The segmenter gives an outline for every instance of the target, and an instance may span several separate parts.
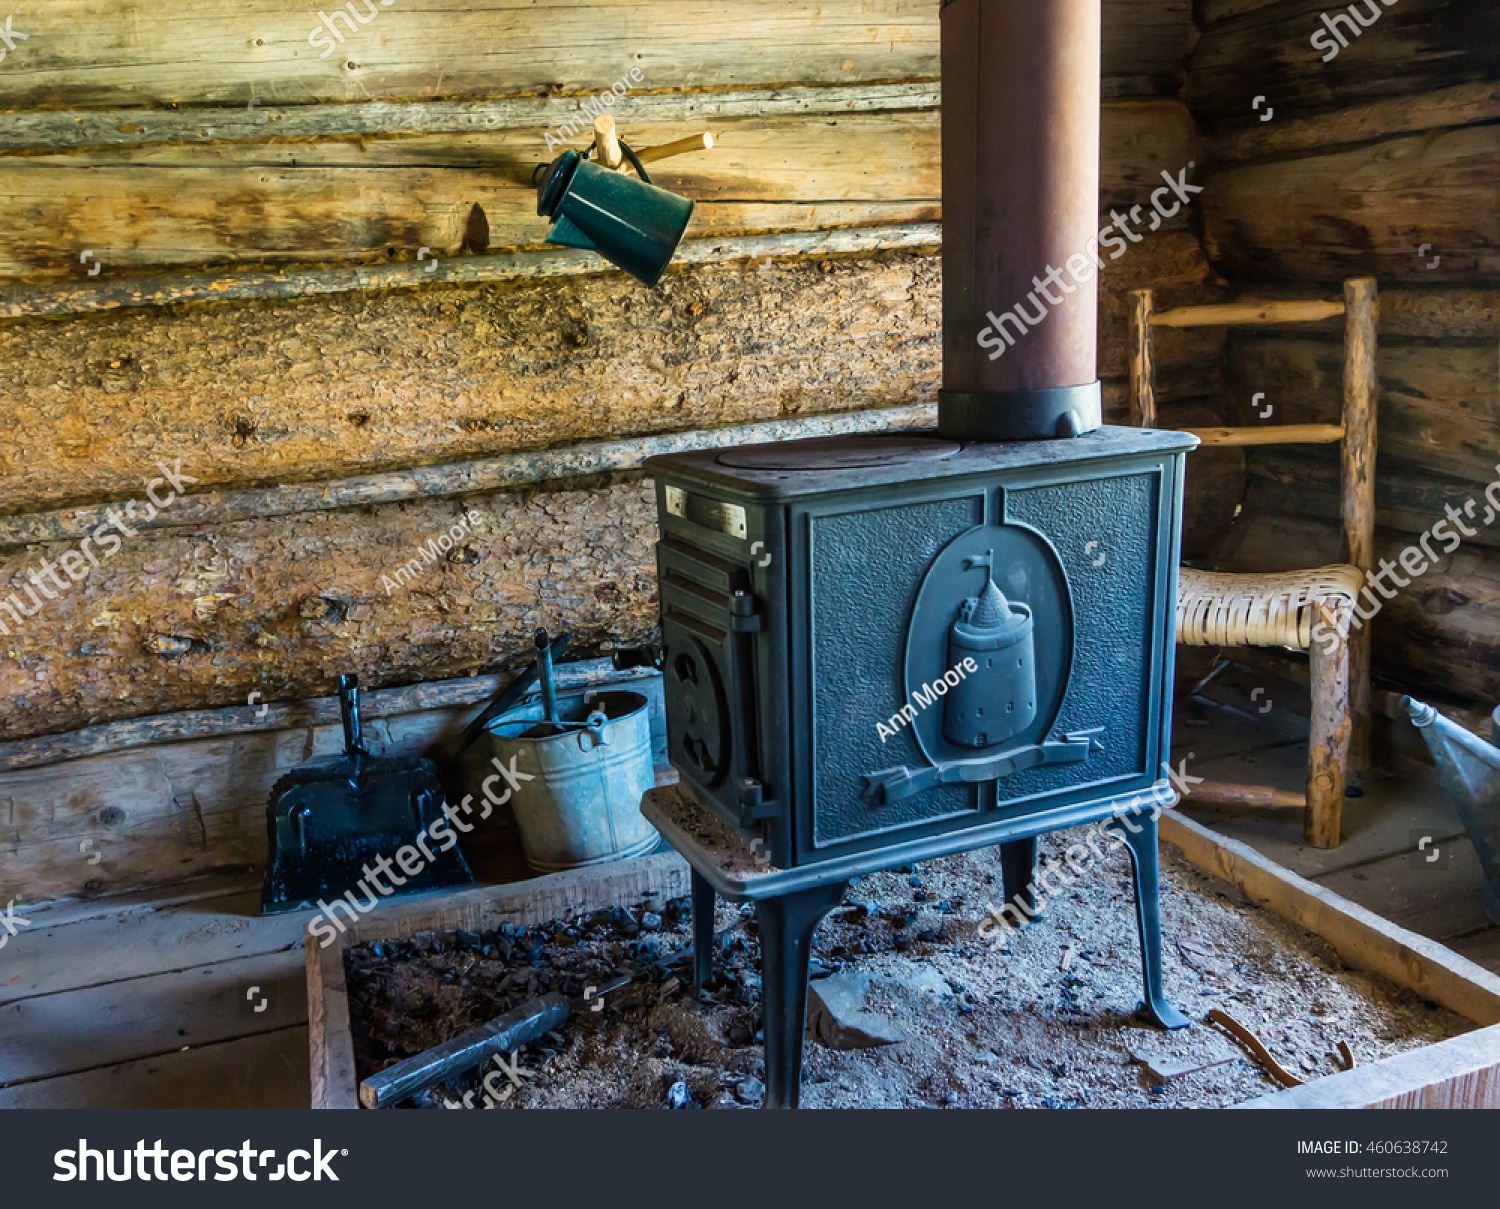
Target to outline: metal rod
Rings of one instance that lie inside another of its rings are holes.
[[[479,1065],[498,1053],[512,1052],[565,1024],[570,1014],[570,1000],[565,996],[554,992],[529,1001],[502,1016],[423,1053],[397,1063],[363,1081],[359,1090],[360,1103],[367,1108],[378,1108],[400,1101],[436,1083]]]
[[[537,630],[535,643],[538,654],[538,666],[540,674],[545,720],[555,726],[559,724],[559,720],[552,657],[552,643],[546,629]]]
[[[344,674],[339,676],[339,693],[346,754],[368,754],[362,740],[362,726],[360,714],[359,681],[356,675]]]

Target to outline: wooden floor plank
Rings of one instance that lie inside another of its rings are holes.
[[[1478,857],[1466,835],[1447,839],[1438,837],[1420,853],[1404,852],[1358,868],[1347,869],[1317,878],[1318,883],[1412,930],[1447,944],[1451,937],[1482,931],[1489,922],[1482,908],[1483,871]]]
[[[231,896],[258,887],[261,882],[260,876],[219,875],[185,879],[177,883],[82,899],[57,899],[27,908],[34,927],[52,927],[108,917],[122,918],[131,913],[149,913],[188,903]]]
[[[1252,901],[1328,940],[1348,965],[1376,972],[1482,1025],[1500,1024],[1500,979],[1433,940],[1414,933],[1273,862],[1249,846],[1219,834],[1172,810],[1161,815],[1161,839],[1179,848],[1191,863],[1237,886]]]
[[[1479,965],[1494,972],[1500,973],[1500,928],[1492,923],[1481,931],[1463,936],[1452,938],[1445,942],[1451,949]]]
[[[257,889],[155,910],[121,909],[118,914],[50,927],[28,927],[13,937],[0,960],[0,1005],[17,1000],[289,949],[301,939],[306,922],[315,912],[296,912],[266,917],[259,915],[260,893]]]
[[[0,1007],[0,1086],[49,1078],[306,1023],[307,1013],[303,952],[299,948],[13,1002]]]
[[[0,1109],[122,1108],[139,1109],[299,1109],[308,1107],[308,1038],[305,1024],[270,1032],[7,1088],[0,1088]]]

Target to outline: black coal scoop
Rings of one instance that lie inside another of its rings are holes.
[[[474,883],[474,877],[456,843],[456,834],[443,822],[434,836],[433,825],[442,819],[443,791],[433,762],[420,758],[376,758],[363,744],[357,677],[343,674],[338,682],[346,753],[336,762],[300,768],[280,779],[272,789],[267,814],[271,858],[261,896],[263,915],[317,906],[320,899],[339,898],[352,891],[361,904],[389,889],[391,898]],[[374,880],[366,870],[384,857],[387,874],[376,868]],[[405,862],[397,864],[398,854],[408,847],[417,854],[404,853]]]

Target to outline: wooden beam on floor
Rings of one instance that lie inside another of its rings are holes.
[[[1232,1107],[1248,1109],[1446,1109],[1500,1109],[1500,1025],[1495,1025],[1310,1082],[1300,1087],[1267,1095]]]

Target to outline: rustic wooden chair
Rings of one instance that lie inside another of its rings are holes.
[[[1374,278],[1347,280],[1342,301],[1279,302],[1192,306],[1154,312],[1152,291],[1134,291],[1130,297],[1131,402],[1133,422],[1148,428],[1156,425],[1153,328],[1314,322],[1342,314],[1346,320],[1342,421],[1339,425],[1304,424],[1194,430],[1205,446],[1342,443],[1342,514],[1349,563],[1287,573],[1233,574],[1180,569],[1177,610],[1177,639],[1180,644],[1210,647],[1284,647],[1309,652],[1312,707],[1306,794],[1292,794],[1267,787],[1206,782],[1192,788],[1191,797],[1204,803],[1296,808],[1303,810],[1305,839],[1316,848],[1333,848],[1339,845],[1342,807],[1350,761],[1360,772],[1368,768],[1370,693],[1370,627],[1348,628],[1355,602],[1373,566],[1377,294]],[[1320,620],[1341,638],[1334,648],[1314,641],[1311,634]]]

